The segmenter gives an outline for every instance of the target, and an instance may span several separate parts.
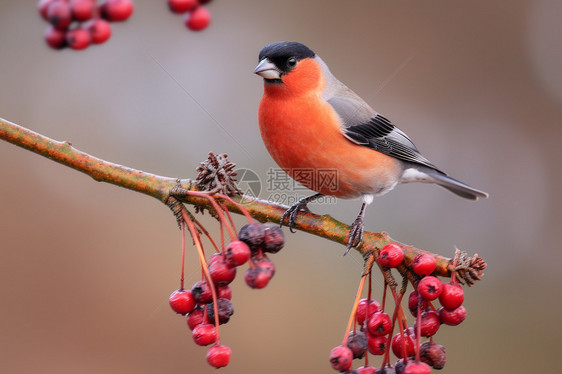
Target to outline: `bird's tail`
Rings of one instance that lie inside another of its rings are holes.
[[[408,176],[406,176],[409,170],[406,171],[402,181],[404,183],[412,182],[416,181],[419,182],[434,183],[446,189],[459,196],[467,199],[476,200],[480,198],[488,198],[488,193],[477,189],[446,175],[438,170],[433,169],[423,166],[417,165],[409,171],[416,170]]]

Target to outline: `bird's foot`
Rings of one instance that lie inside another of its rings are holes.
[[[288,219],[287,225],[292,233],[295,233],[294,227],[296,222],[296,218],[299,212],[310,212],[307,206],[308,203],[319,198],[323,194],[316,194],[311,196],[300,199],[298,202],[285,211],[280,221],[280,226],[282,226],[287,217]]]
[[[351,248],[356,247],[361,243],[363,237],[364,227],[364,220],[363,215],[359,215],[353,223],[349,232],[349,237],[347,246],[345,251],[343,255],[345,256],[350,250]]]

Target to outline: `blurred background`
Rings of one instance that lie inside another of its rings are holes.
[[[35,1],[3,0],[0,4],[0,116],[57,140],[70,140],[76,148],[104,159],[164,176],[189,178],[208,152],[225,153],[240,167],[254,170],[265,185],[268,169],[275,166],[260,140],[256,111],[263,90],[261,79],[252,74],[260,48],[276,40],[299,40],[314,49],[329,65],[336,76],[404,130],[427,157],[452,176],[491,193],[488,200],[469,202],[431,185],[405,185],[374,201],[366,215],[367,231],[388,231],[394,239],[451,257],[454,246],[482,256],[489,264],[484,280],[466,291],[467,320],[457,327],[443,326],[435,338],[447,348],[448,362],[442,373],[503,373],[556,372],[561,329],[560,316],[561,253],[559,241],[561,216],[559,139],[562,133],[562,38],[559,33],[562,5],[558,0],[422,1],[214,1],[208,5],[214,20],[207,30],[197,33],[186,30],[182,16],[169,13],[165,0],[137,0],[131,20],[114,26],[110,41],[83,51],[52,51],[41,39],[47,25],[38,15]],[[109,373],[214,372],[205,362],[206,349],[194,345],[184,319],[170,310],[167,299],[179,282],[181,235],[169,210],[157,200],[110,185],[98,183],[84,175],[12,145],[0,143],[0,373]],[[273,257],[278,271],[266,290],[250,290],[239,276],[233,284],[235,315],[221,331],[223,341],[234,353],[225,373],[330,373],[329,350],[341,342],[362,268],[361,257],[354,253],[342,258],[343,247],[320,238],[286,231],[286,249]],[[360,201],[339,201],[335,204],[311,205],[312,210],[351,223],[359,210]],[[186,283],[193,284],[199,277],[194,248],[188,246]],[[380,299],[382,280],[377,274],[374,295]],[[205,216],[203,222],[217,236],[216,224]]]

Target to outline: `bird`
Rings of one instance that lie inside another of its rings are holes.
[[[399,184],[416,182],[436,184],[463,198],[474,200],[488,197],[487,193],[472,187],[449,176],[423,156],[407,135],[384,116],[373,109],[360,97],[332,74],[327,64],[312,50],[304,44],[293,41],[282,41],[269,44],[261,49],[254,73],[263,78],[264,89],[258,110],[258,120],[261,136],[265,146],[276,163],[293,179],[317,193],[301,199],[284,213],[280,222],[281,226],[286,221],[292,233],[299,211],[308,211],[307,204],[323,196],[332,196],[343,199],[363,199],[359,214],[350,227],[345,254],[362,242],[366,207],[378,196],[386,194]]]

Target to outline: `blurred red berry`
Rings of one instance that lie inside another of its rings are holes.
[[[227,286],[219,286],[217,289],[217,297],[219,298],[232,299],[232,291],[230,287],[231,286],[225,285]]]
[[[342,372],[346,371],[351,370],[352,366],[353,354],[351,350],[345,346],[341,345],[332,349],[330,353],[330,362],[333,369]]]
[[[205,281],[197,281],[192,288],[193,298],[197,304],[206,304],[212,301],[212,292],[207,282]]]
[[[100,6],[100,10],[103,17],[104,18],[111,22],[122,21],[127,20],[132,14],[134,10],[134,6],[131,0],[104,0]]]
[[[259,223],[247,224],[240,228],[239,233],[239,240],[245,242],[250,248],[253,253],[257,252],[262,246],[264,242],[265,230],[265,225]]]
[[[417,309],[418,305],[419,295],[417,290],[415,290],[410,293],[408,300],[408,307],[412,315],[415,317],[417,316]],[[427,301],[426,301],[422,299],[421,309],[422,311],[426,309],[427,309]]]
[[[408,361],[404,369],[403,374],[431,374],[431,368],[426,364],[422,362]]]
[[[205,29],[209,25],[211,20],[211,16],[209,12],[205,7],[199,6],[187,14],[185,22],[186,26],[190,29],[194,31],[199,31]]]
[[[60,30],[67,30],[72,21],[72,15],[71,10],[69,5],[66,1],[58,0],[48,5],[47,12],[47,18],[50,23],[56,28]]]
[[[358,374],[375,374],[376,372],[376,368],[372,366],[362,366],[356,369],[357,373]]]
[[[228,285],[230,283],[235,279],[236,273],[236,267],[230,267],[226,262],[218,260],[214,262],[209,265],[208,269],[212,280],[215,285],[222,286]]]
[[[92,44],[99,44],[103,43],[109,39],[112,32],[110,24],[106,20],[97,18],[99,19],[94,19],[89,21],[82,26],[90,33]]]
[[[59,0],[40,0],[38,4],[38,9],[40,14],[44,19],[48,21],[47,11],[50,4],[56,2],[61,1]]]
[[[231,352],[230,348],[226,346],[222,345],[215,345],[210,347],[207,353],[206,357],[208,364],[216,368],[224,367],[228,365],[230,360]]]
[[[270,260],[264,255],[264,256],[259,259],[251,259],[253,266],[248,269],[245,274],[245,281],[251,288],[258,289],[264,288],[269,282],[275,274],[275,267],[274,263]]]
[[[384,354],[386,345],[388,340],[386,336],[374,336],[368,335],[368,349],[371,354],[376,355],[382,355]]]
[[[418,284],[417,289],[421,297],[425,300],[431,301],[437,299],[440,295],[442,291],[443,287],[442,283],[437,277],[431,276],[427,276],[422,278]]]
[[[351,350],[353,354],[353,359],[359,359],[363,358],[365,353],[367,350],[367,337],[364,332],[360,331],[350,331],[348,336],[347,345]]]
[[[193,298],[192,291],[183,289],[178,289],[171,294],[169,298],[169,302],[170,306],[176,313],[184,315],[189,313],[195,308],[196,304]]]
[[[435,369],[439,370],[443,369],[446,363],[446,351],[444,346],[437,344],[432,341],[428,341],[423,343],[420,347],[420,361],[424,362]]]
[[[283,247],[285,243],[284,239],[284,235],[282,229],[277,225],[272,225],[270,224],[265,226],[264,235],[263,252],[276,253],[280,251]]]
[[[215,325],[203,323],[196,326],[192,331],[192,335],[194,342],[198,345],[204,346],[212,344],[216,342],[217,337],[217,333]]]
[[[198,307],[195,309],[187,315],[187,323],[190,330],[192,330],[197,326],[203,323],[205,318],[205,316],[203,308]]]
[[[421,276],[429,275],[435,271],[436,266],[436,262],[435,258],[431,255],[427,254],[421,254],[416,256],[412,265],[412,268],[415,273]]]
[[[390,317],[387,313],[381,312],[377,312],[371,316],[367,323],[367,328],[370,335],[377,336],[381,336],[389,334],[392,328],[392,323]]]
[[[422,336],[429,337],[435,335],[439,328],[441,323],[438,313],[429,309],[428,311],[422,312],[421,317],[420,335]],[[417,331],[417,319],[414,325],[414,330]]]
[[[402,250],[398,245],[392,244],[387,244],[380,250],[379,259],[379,263],[383,266],[391,268],[395,268],[401,264],[404,258],[404,254]]]
[[[202,5],[206,4],[211,2],[213,0],[199,0],[199,3]]]
[[[233,305],[231,301],[225,298],[219,298],[217,301],[218,308],[218,312],[219,324],[224,324],[228,322],[230,318],[234,313]],[[215,324],[214,305],[213,301],[206,306],[207,312],[207,317],[210,324]]]
[[[249,247],[246,243],[237,240],[229,243],[226,248],[224,255],[226,263],[232,267],[239,266],[245,263],[250,259],[251,255],[251,251]]]
[[[356,318],[358,325],[362,325],[364,321],[371,317],[373,314],[381,311],[381,306],[375,299],[371,299],[368,305],[368,299],[365,298],[360,300],[357,307],[356,314]]]
[[[81,28],[77,28],[72,30],[67,31],[66,36],[66,41],[69,47],[76,50],[82,50],[86,48],[90,45],[91,41],[90,33],[86,30]]]
[[[94,15],[94,11],[97,10],[97,6],[95,0],[70,0],[70,7],[74,20],[81,21],[85,21],[91,19]]]
[[[57,30],[54,26],[50,25],[45,31],[44,36],[46,42],[51,48],[56,49],[60,49],[66,47],[66,32],[61,30]]]
[[[169,8],[172,12],[182,14],[192,10],[198,6],[200,1],[196,0],[168,0],[168,4]]]
[[[402,354],[403,349],[401,345],[405,344],[406,350],[406,355],[411,356],[415,354],[415,335],[412,328],[407,328],[403,334],[403,338],[399,331],[392,339],[391,344],[392,350],[395,356],[399,358],[404,358]]]
[[[456,283],[446,283],[448,284],[443,284],[443,288],[441,293],[439,297],[439,300],[442,306],[448,309],[455,309],[462,305],[464,298],[464,293],[463,289],[461,285]]]
[[[439,309],[438,314],[439,312],[439,317],[442,323],[447,325],[454,326],[458,325],[465,320],[467,313],[465,307],[461,305],[457,308],[452,310],[447,309],[443,307]]]

